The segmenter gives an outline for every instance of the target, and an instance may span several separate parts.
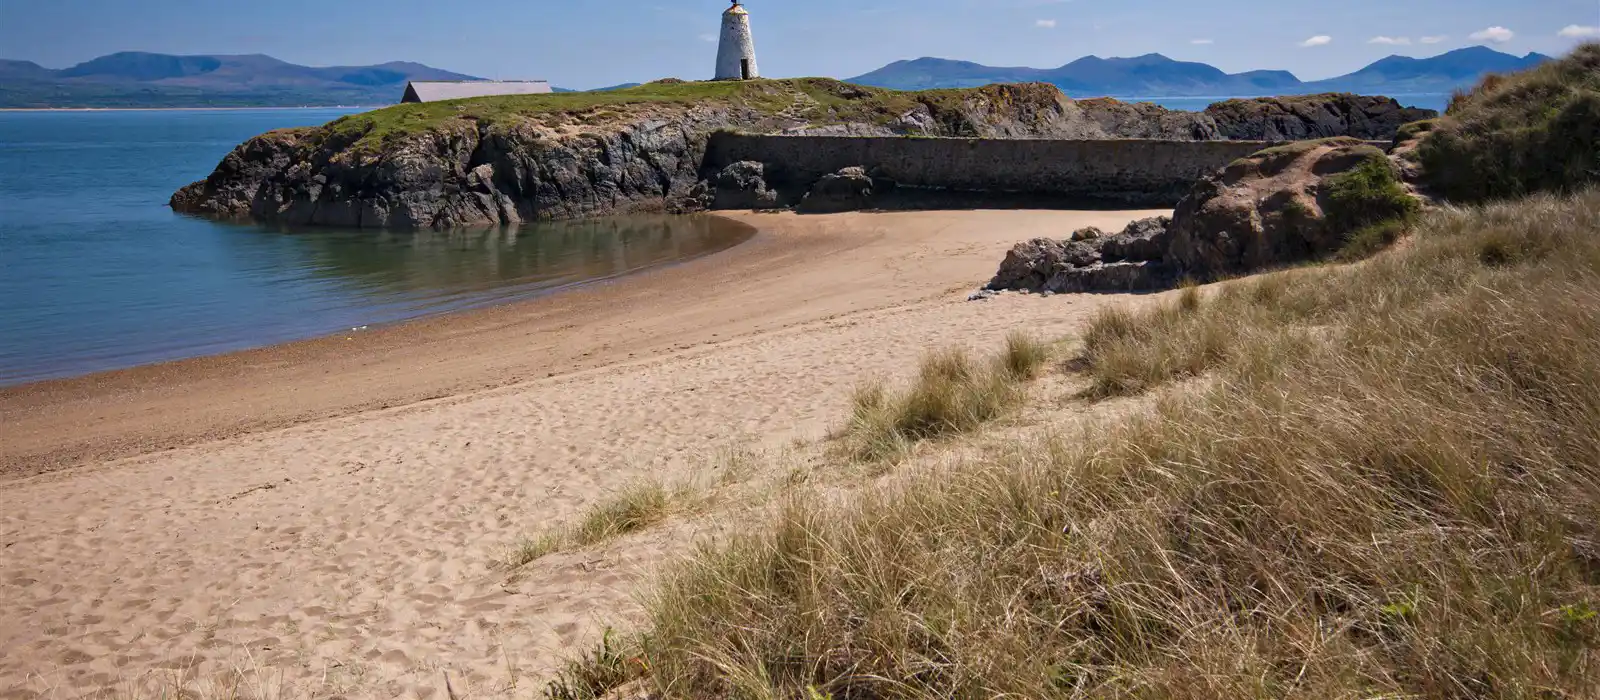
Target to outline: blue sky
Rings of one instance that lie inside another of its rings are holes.
[[[1262,68],[1289,69],[1305,80],[1343,74],[1391,53],[1424,56],[1480,42],[1511,53],[1561,53],[1585,36],[1600,34],[1600,0],[1002,0],[749,0],[763,74],[775,77],[803,75],[853,76],[898,59],[931,55],[999,65],[1056,66],[1083,55],[1128,56],[1158,51],[1177,59],[1204,61],[1231,72]],[[666,77],[703,78],[710,72],[716,46],[710,42],[726,0],[611,0],[605,1],[493,0],[0,0],[0,57],[32,60],[55,69],[120,49],[174,53],[263,53],[309,65],[364,64],[405,59],[486,77],[550,79],[559,85],[583,88]]]

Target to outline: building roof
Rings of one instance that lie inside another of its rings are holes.
[[[554,92],[548,81],[412,81],[408,83],[402,102],[428,102],[475,97],[501,95],[546,94]]]

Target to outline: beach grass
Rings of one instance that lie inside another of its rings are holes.
[[[1519,73],[1488,78],[1472,90],[1456,94],[1445,117],[1437,121],[1417,151],[1428,185],[1438,195],[1456,202],[1473,202],[1494,198],[1507,199],[1538,191],[1571,191],[1600,180],[1600,96],[1600,41],[1578,45],[1568,56]]]
[[[1022,333],[1014,333],[1008,336],[1002,352],[986,364],[978,361],[960,348],[948,348],[925,355],[915,378],[907,387],[891,390],[880,382],[869,382],[857,388],[852,400],[852,412],[842,434],[842,443],[852,458],[869,461],[905,457],[917,443],[969,432],[1015,408],[1025,396],[1024,382],[1035,377],[1048,358],[1050,349]]]
[[[1163,391],[1150,407],[1127,416],[1015,441],[997,452],[874,488],[842,501],[801,493],[788,497],[764,528],[731,538],[670,571],[647,600],[648,624],[625,647],[639,667],[616,678],[640,680],[666,697],[884,697],[1443,698],[1591,697],[1600,677],[1600,315],[1600,190],[1427,214],[1412,243],[1355,266],[1298,269],[1233,283],[1144,312],[1107,311],[1086,334],[1086,372],[1121,393]],[[916,386],[981,374],[972,360],[938,353],[926,361]]]
[[[690,486],[670,487],[657,480],[643,480],[632,483],[586,510],[573,522],[560,525],[519,541],[505,557],[503,563],[506,568],[518,568],[553,553],[593,546],[642,530],[665,520],[677,509],[691,501],[695,493]]]

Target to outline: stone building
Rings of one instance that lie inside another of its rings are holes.
[[[733,5],[723,13],[719,48],[715,76],[715,80],[747,80],[759,77],[754,44],[749,21],[749,13],[738,0],[734,0]]]
[[[412,81],[408,83],[401,102],[406,103],[433,102],[447,100],[486,96],[536,94],[546,94],[554,92],[547,81],[538,81]]]

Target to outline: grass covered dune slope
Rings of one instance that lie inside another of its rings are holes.
[[[1406,242],[1358,265],[1301,268],[1184,293],[1172,304],[1137,313],[1113,308],[1086,329],[1078,356],[1057,371],[1082,374],[1089,387],[1075,402],[1146,394],[1145,408],[1069,430],[1035,430],[942,467],[917,469],[848,497],[800,494],[774,510],[770,526],[708,547],[668,573],[646,599],[647,623],[579,661],[549,691],[557,698],[601,697],[626,683],[650,696],[752,698],[1600,698],[1600,190],[1528,178],[1526,188],[1558,191],[1476,206],[1437,208],[1418,217]],[[1437,125],[1448,134],[1477,122],[1501,124],[1453,147],[1472,157],[1521,137],[1514,122],[1467,113]],[[925,369],[906,397],[952,374]],[[1582,103],[1591,97],[1546,91],[1550,105]],[[927,402],[878,402],[870,407],[922,411]],[[899,439],[948,439],[950,431],[924,431]],[[1594,47],[1583,47],[1564,67],[1590,60]]]
[[[1358,267],[1292,271],[1230,286],[1215,295],[1144,315],[1107,313],[1089,330],[1084,357],[1098,395],[1141,393],[1190,376],[1207,379],[1164,396],[1154,409],[1120,422],[1039,440],[840,504],[801,499],[781,509],[770,529],[704,552],[667,578],[649,602],[649,623],[638,647],[649,686],[675,697],[907,697],[1594,697],[1600,682],[1600,331],[1600,192],[1430,214],[1412,245]]]
[[[1514,75],[1491,77],[1471,92],[1455,97],[1446,117],[1422,128],[1434,127],[1417,154],[1428,175],[1429,184],[1441,195],[1456,201],[1514,197],[1534,191],[1569,190],[1600,180],[1600,43],[1590,43],[1577,47],[1569,56]]]

